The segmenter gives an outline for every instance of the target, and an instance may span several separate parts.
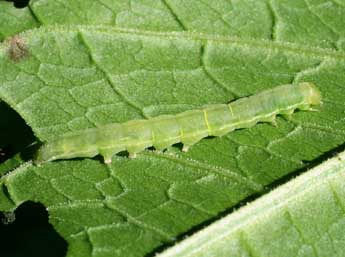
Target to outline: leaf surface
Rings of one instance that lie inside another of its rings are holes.
[[[191,31],[209,34],[236,36],[242,38],[251,38],[287,42],[293,42],[340,50],[345,50],[344,30],[345,22],[343,18],[345,13],[343,0],[329,1],[320,0],[316,1],[309,0],[296,2],[285,0],[266,0],[258,1],[254,0],[238,1],[219,0],[215,2],[210,0],[204,1],[194,0],[190,1],[174,0],[127,0],[123,1],[101,0],[97,1],[89,0],[78,0],[74,1],[64,0],[53,1],[49,0],[31,0],[28,7],[21,9],[11,8],[11,3],[0,2],[4,6],[3,10],[4,14],[10,12],[10,15],[3,15],[4,22],[0,26],[0,30],[10,28],[12,34],[29,28],[54,24],[104,25],[148,31]],[[20,19],[25,22],[14,26],[6,27],[7,22]]]
[[[283,256],[343,256],[345,240],[344,230],[345,226],[345,152],[327,161],[305,174],[293,180],[243,208],[237,212],[223,218],[158,256],[162,257],[201,256]]]
[[[24,32],[15,41],[7,40],[0,48],[0,97],[19,113],[30,126],[40,141],[46,141],[66,132],[105,124],[155,116],[168,113],[172,114],[214,103],[223,103],[282,84],[303,81],[313,81],[322,92],[324,104],[318,113],[296,112],[290,122],[278,118],[278,128],[262,123],[250,129],[239,130],[220,138],[207,138],[192,147],[188,153],[181,153],[179,145],[171,147],[164,154],[144,150],[135,161],[125,157],[115,156],[111,167],[107,167],[98,160],[74,160],[51,163],[38,167],[27,164],[15,170],[1,179],[4,194],[0,195],[0,210],[11,210],[26,200],[40,201],[48,208],[51,222],[69,243],[69,256],[142,256],[167,243],[173,242],[179,235],[235,206],[248,197],[261,192],[284,176],[305,168],[308,164],[344,143],[344,65],[343,20],[333,13],[344,13],[344,6],[335,2],[247,1],[219,1],[213,5],[208,1],[108,1],[40,1],[30,1],[30,12],[41,25],[41,29]],[[64,23],[109,26],[64,26]],[[58,23],[63,25],[50,27],[45,25]]]
[[[1,0],[0,3],[0,41],[4,40],[5,38],[26,30],[33,28],[38,26],[39,24],[32,14],[28,8],[20,9],[15,8],[11,2],[6,2]]]

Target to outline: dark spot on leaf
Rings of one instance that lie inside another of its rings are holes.
[[[0,221],[0,240],[1,244],[0,251],[0,256],[15,256],[38,257],[40,256],[61,257],[65,256],[67,249],[67,243],[54,229],[48,221],[48,214],[45,208],[42,204],[30,202],[26,202],[19,207],[14,213],[10,213],[0,214],[0,220],[5,221],[5,224]]]
[[[29,55],[29,52],[27,46],[22,38],[18,36],[14,36],[8,40],[9,42],[8,54],[10,59],[16,62],[17,62],[21,60]]]

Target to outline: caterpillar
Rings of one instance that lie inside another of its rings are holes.
[[[303,110],[313,110],[312,106],[321,104],[321,94],[313,83],[305,82],[303,83],[282,85],[251,96],[238,99],[227,104],[217,104],[194,110],[187,111],[174,115],[163,115],[148,119],[134,120],[123,123],[115,123],[96,128],[88,129],[67,133],[43,144],[38,151],[36,163],[48,162],[58,159],[66,159],[80,157],[93,157],[99,154],[104,157],[104,162],[109,164],[113,155],[122,151],[128,151],[130,158],[146,148],[152,146],[157,150],[162,150],[176,143],[183,142],[183,152],[203,138],[209,136],[222,136],[236,129],[249,128],[260,122],[267,122],[275,124],[276,115],[282,115],[289,118],[296,109]]]

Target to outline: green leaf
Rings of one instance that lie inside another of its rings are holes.
[[[87,0],[77,0],[73,1],[65,0],[54,1],[48,0],[31,0],[28,7],[21,9],[11,9],[11,3],[0,3],[4,5],[3,11],[11,12],[11,15],[1,15],[6,23],[0,23],[5,28],[8,21],[21,19],[22,24],[16,24],[14,31],[12,28],[12,34],[37,25],[62,24],[106,25],[127,28],[133,28],[141,30],[164,31],[193,31],[211,34],[236,36],[240,38],[251,38],[285,42],[293,42],[340,50],[345,50],[344,30],[345,22],[343,18],[345,11],[343,1],[324,1],[326,0],[292,2],[288,0],[268,1],[258,1],[254,0],[236,1],[221,0],[215,1],[201,1],[193,0],[189,1],[173,0],[158,1],[152,0],[127,0],[123,1],[103,0],[99,1]]]
[[[345,151],[336,157],[327,161],[305,174],[295,179],[246,206],[238,211],[223,218],[158,256],[163,257],[172,256],[176,257],[189,256],[271,256],[343,256],[345,239],[344,231],[345,227]]]
[[[135,161],[118,156],[114,157],[112,166],[108,168],[98,160],[76,160],[55,162],[38,167],[27,164],[1,178],[0,209],[8,212],[27,200],[42,202],[48,209],[51,222],[69,243],[69,256],[140,256],[150,253],[196,226],[239,204],[248,197],[261,193],[285,176],[305,169],[311,161],[316,163],[322,160],[323,155],[344,143],[344,60],[344,20],[340,18],[344,10],[341,4],[320,1],[293,3],[288,1],[219,1],[138,1],[30,1],[30,10],[32,17],[40,21],[41,29],[26,32],[0,45],[0,96],[25,119],[41,142],[69,131],[168,113],[175,113],[213,103],[223,103],[236,98],[256,93],[280,84],[303,81],[313,81],[322,91],[324,102],[319,113],[297,112],[290,123],[278,118],[278,128],[264,124],[231,133],[222,138],[203,139],[187,153],[181,153],[179,146],[173,146],[164,154],[145,150]],[[109,27],[66,26],[62,24],[105,24]],[[50,27],[45,25],[56,23],[63,25]],[[123,28],[111,28],[115,25]]]
[[[81,245],[71,252],[70,256],[91,256],[91,252],[83,253],[78,253],[80,248],[93,248],[93,252],[123,256],[140,256],[165,242],[173,241],[174,237],[189,228],[213,216],[221,204],[217,190],[218,185],[227,188],[221,201],[228,204],[253,192],[252,183],[241,178],[235,174],[222,175],[197,167],[180,163],[172,157],[146,155],[142,155],[138,159],[130,160],[118,156],[113,165],[108,167],[95,160],[74,161],[50,163],[41,167],[36,167],[29,164],[23,166],[3,178],[3,183],[16,206],[27,200],[43,203],[48,209],[50,216],[50,221],[61,235],[68,241],[73,249],[75,244]],[[212,206],[206,202],[201,205],[203,195],[208,196],[208,201],[219,199]],[[200,195],[194,196],[185,190],[189,187]],[[206,192],[213,188],[214,192]]]
[[[3,179],[12,199],[17,205],[27,200],[40,201],[48,207],[51,221],[62,235],[73,245],[74,240],[87,242],[91,241],[93,249],[119,255],[145,254],[164,242],[173,240],[177,235],[231,207],[247,197],[262,190],[264,186],[304,165],[302,160],[312,160],[344,141],[344,123],[340,121],[343,114],[343,106],[335,104],[340,89],[336,81],[337,77],[329,78],[337,71],[338,77],[343,76],[341,72],[344,54],[321,49],[281,43],[252,41],[195,34],[164,34],[103,28],[82,27],[67,29],[54,27],[32,31],[22,34],[20,40],[27,51],[19,61],[13,61],[8,53],[12,45],[7,43],[1,48],[0,61],[2,70],[0,96],[20,113],[32,128],[39,139],[43,141],[68,131],[110,123],[152,116],[168,112],[172,113],[205,104],[223,102],[280,84],[303,80],[315,82],[323,93],[325,103],[319,113],[295,113],[293,123],[278,119],[278,129],[262,123],[250,129],[237,131],[222,138],[205,139],[191,148],[190,153],[181,153],[179,149],[173,147],[163,154],[146,151],[137,160],[128,160],[123,157],[116,157],[110,171],[98,161],[83,160],[52,163],[40,167],[24,166]],[[125,241],[113,240],[120,234],[127,234]],[[137,237],[142,233],[146,234],[141,241]],[[138,240],[137,249],[133,246],[133,240]],[[86,213],[85,219],[80,218],[80,213]],[[105,183],[105,189],[98,188]]]
[[[9,171],[16,168],[17,167],[21,164],[23,163],[23,161],[19,155],[16,155],[12,158],[10,158],[3,162],[0,166],[0,176],[2,176],[6,174]]]
[[[4,40],[6,37],[11,36],[18,33],[38,26],[40,24],[36,20],[32,15],[32,14],[28,8],[20,9],[15,8],[11,2],[0,1],[0,41]]]

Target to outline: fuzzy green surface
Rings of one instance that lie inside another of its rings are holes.
[[[320,112],[297,112],[289,122],[278,117],[278,128],[263,123],[250,129],[236,131],[222,138],[205,139],[192,147],[188,153],[182,153],[179,148],[172,147],[164,154],[145,151],[133,161],[117,155],[109,168],[97,160],[79,160],[51,163],[36,167],[28,164],[17,169],[1,179],[0,210],[12,210],[25,200],[41,201],[48,209],[51,223],[69,243],[68,256],[127,256],[153,254],[168,241],[172,243],[180,234],[190,234],[193,227],[216,217],[222,211],[231,212],[233,206],[243,203],[244,199],[266,188],[272,188],[272,183],[305,167],[309,161],[320,162],[324,154],[343,144],[345,135],[344,105],[345,27],[343,1],[216,1],[134,1],[62,1],[39,0],[30,2],[30,9],[42,28],[21,34],[31,54],[14,63],[8,59],[9,41],[1,46],[0,69],[0,94],[29,124],[40,141],[48,140],[69,131],[164,114],[175,114],[205,105],[222,103],[241,97],[255,94],[278,85],[308,81],[315,83],[322,93],[324,104]],[[104,24],[111,26],[101,28],[72,26],[71,24],[99,25]],[[113,24],[126,29],[112,29]],[[300,223],[307,224],[309,220],[301,219]],[[46,24],[61,24],[48,28]],[[331,244],[323,244],[324,250]]]
[[[5,38],[28,29],[34,28],[39,26],[39,23],[32,14],[28,8],[20,9],[15,8],[13,2],[0,1],[0,42],[4,40]]]
[[[345,237],[343,231],[345,227],[345,189],[345,151],[307,173],[296,178],[284,185],[242,208],[236,212],[221,219],[158,256],[163,257],[173,256],[178,257],[205,256],[270,256],[274,257],[287,256],[343,256],[344,251]]]
[[[186,2],[181,0],[167,0],[163,1],[145,0],[130,0],[120,1],[104,0],[100,1],[86,0],[78,0],[74,1],[64,0],[55,1],[47,0],[31,0],[27,9],[30,9],[32,17],[42,25],[60,24],[106,25],[127,28],[135,28],[140,30],[167,31],[196,31],[209,34],[224,35],[230,35],[247,39],[262,39],[285,42],[298,43],[304,45],[343,50],[345,49],[344,32],[344,4],[342,0],[332,1],[319,0],[315,1],[302,1],[292,2],[288,0],[262,0],[230,1],[226,0],[212,1],[198,1],[194,0]]]

